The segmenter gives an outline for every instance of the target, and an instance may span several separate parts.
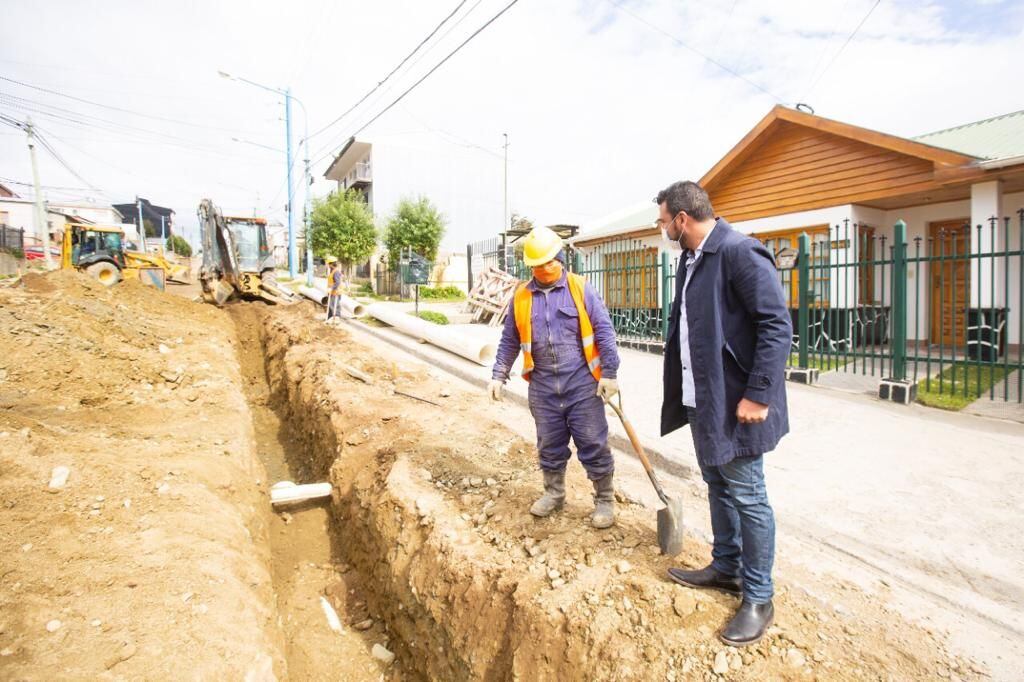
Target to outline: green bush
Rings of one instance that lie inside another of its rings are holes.
[[[182,237],[178,235],[171,235],[166,242],[165,248],[170,251],[178,255],[185,257],[190,257],[192,254],[192,250],[190,244]]]
[[[447,316],[442,313],[431,311],[420,311],[418,315],[420,319],[440,325],[446,325],[450,323]],[[409,311],[409,315],[416,315],[415,311]]]
[[[435,300],[442,299],[460,299],[466,296],[458,287],[452,286],[432,287],[420,286],[419,291],[420,297],[424,299],[431,299]]]
[[[359,287],[356,294],[367,296],[372,296],[374,293],[372,283],[368,282],[363,282]]]

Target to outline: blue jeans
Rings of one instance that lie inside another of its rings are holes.
[[[741,457],[719,466],[700,465],[702,476],[707,485],[711,520],[714,540],[711,566],[722,574],[743,577],[743,599],[755,604],[767,603],[773,596],[772,570],[774,559],[775,533],[774,515],[767,496],[763,470],[763,455],[751,457]],[[697,418],[692,409],[688,408],[690,420]]]

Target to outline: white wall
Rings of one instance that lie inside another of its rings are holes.
[[[464,250],[466,243],[495,235],[501,231],[503,219],[503,167],[501,159],[476,149],[454,150],[450,145],[440,149],[420,148],[387,141],[373,143],[371,158],[373,178],[372,201],[377,226],[383,228],[401,199],[425,196],[445,217],[447,225],[442,245],[453,252]]]

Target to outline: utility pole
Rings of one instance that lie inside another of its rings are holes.
[[[288,186],[287,190],[288,203],[287,208],[288,230],[288,251],[289,275],[291,279],[295,279],[297,275],[297,251],[294,228],[294,190],[292,182],[292,153],[291,130],[291,100],[290,87],[284,90],[285,98],[286,146],[287,178]]]
[[[137,196],[136,202],[137,204],[140,251],[146,253],[147,251],[145,238],[145,229],[143,219],[141,203],[141,199]]]
[[[43,197],[39,177],[35,148],[33,127],[30,118],[26,118],[25,128],[28,138],[28,145],[32,168],[35,198],[34,217],[34,226],[37,234],[41,236],[43,245],[44,261],[46,270],[51,270],[53,266],[50,248],[49,232],[46,223]]]
[[[308,137],[305,142],[306,157],[304,161],[304,180],[305,186],[304,190],[305,194],[304,211],[305,235],[306,265],[307,276],[306,281],[307,286],[313,287],[313,257],[311,241],[312,226],[311,215],[310,189],[311,185],[310,165],[308,143]]]
[[[163,253],[166,243],[165,218],[165,216],[161,215],[161,253]]]

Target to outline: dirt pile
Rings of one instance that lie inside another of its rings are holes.
[[[266,550],[266,501],[264,474],[254,457],[248,409],[241,393],[231,322],[222,312],[148,289],[131,280],[109,289],[76,272],[58,272],[25,276],[24,288],[0,289],[0,623],[0,677],[7,679],[95,678],[105,676],[151,679],[268,679],[285,674]],[[65,484],[50,486],[51,474],[62,466],[69,472]]]
[[[622,503],[617,527],[603,532],[589,528],[590,488],[577,465],[570,468],[567,510],[555,518],[536,521],[525,510],[540,491],[532,447],[487,417],[478,395],[461,394],[431,380],[424,369],[397,363],[381,349],[355,343],[344,331],[327,328],[300,309],[274,311],[265,324],[269,379],[281,414],[300,427],[303,447],[294,449],[292,467],[311,478],[329,476],[335,486],[334,511],[339,552],[368,579],[367,605],[388,623],[382,644],[398,654],[405,667],[429,679],[668,679],[815,679],[844,680],[970,678],[977,675],[967,663],[947,656],[941,643],[873,600],[859,600],[856,612],[835,609],[780,581],[777,624],[760,644],[740,651],[722,646],[714,636],[737,605],[732,597],[682,589],[662,578],[668,565],[702,566],[707,562],[707,546],[693,539],[674,563],[658,556],[651,511]],[[443,404],[438,407],[393,394],[396,388]],[[360,382],[353,374],[368,374],[372,383]]]

